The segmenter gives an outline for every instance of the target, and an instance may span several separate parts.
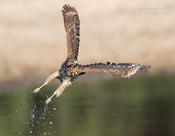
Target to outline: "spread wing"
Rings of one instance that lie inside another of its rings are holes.
[[[72,60],[75,61],[77,61],[78,52],[79,48],[79,40],[80,32],[79,34],[80,28],[80,23],[79,19],[78,14],[75,8],[70,6],[71,5],[64,5],[63,8],[62,12],[63,14],[65,30],[66,30],[67,42],[67,57]]]
[[[105,63],[98,63],[87,65],[85,65],[81,66],[81,72],[104,72],[111,75],[115,77],[120,77],[127,78],[134,77],[143,73],[147,71],[150,67],[151,66],[144,66],[131,63],[113,63],[107,62]]]

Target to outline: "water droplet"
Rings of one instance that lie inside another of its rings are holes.
[[[35,117],[35,115],[33,113],[32,116],[33,120]]]
[[[50,124],[53,124],[53,122],[50,122]]]
[[[44,131],[43,136],[46,136],[48,134],[45,132]]]

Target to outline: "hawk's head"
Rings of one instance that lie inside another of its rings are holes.
[[[69,58],[67,58],[66,63],[67,66],[76,65],[77,65],[77,61],[73,60]]]

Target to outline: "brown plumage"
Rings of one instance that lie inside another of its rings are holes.
[[[107,62],[105,63],[98,63],[87,65],[82,66],[80,69],[81,71],[86,73],[89,72],[103,72],[112,76],[117,77],[127,78],[134,77],[143,73],[147,71],[150,67],[151,66],[142,66],[137,64],[131,63],[115,63]]]
[[[49,83],[51,81],[56,78],[59,79],[62,84],[56,90],[50,98],[46,100],[46,103],[49,103],[54,96],[58,96],[61,95],[65,88],[71,85],[72,81],[76,79],[79,76],[89,72],[104,72],[115,77],[119,77],[126,78],[134,77],[143,73],[147,71],[150,67],[151,66],[144,66],[132,63],[113,63],[109,62],[103,63],[96,63],[88,65],[84,65],[78,64],[78,59],[77,61],[79,47],[80,25],[80,21],[78,15],[78,14],[75,8],[70,6],[71,5],[64,5],[62,10],[67,40],[67,58],[65,62],[64,62],[59,70],[51,74],[45,81],[43,85],[33,91],[36,93],[43,87]]]
[[[70,7],[69,5],[64,5],[63,7],[62,14],[63,12],[64,24],[65,28],[67,37],[67,51],[68,55],[67,57],[72,60],[75,61],[77,61],[78,52],[79,48],[79,41],[80,31],[79,33],[80,29],[80,23],[77,11],[76,10],[74,7]]]

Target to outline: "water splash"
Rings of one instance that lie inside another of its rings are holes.
[[[54,112],[56,111],[56,107],[54,107],[54,108],[45,104],[45,98],[46,100],[45,96],[44,98],[40,96],[40,97],[34,99],[33,101],[34,103],[32,104],[30,116],[29,127],[29,135],[32,136],[44,136],[48,135],[46,136],[52,135],[52,130],[54,126],[52,125],[54,124],[53,122]]]

